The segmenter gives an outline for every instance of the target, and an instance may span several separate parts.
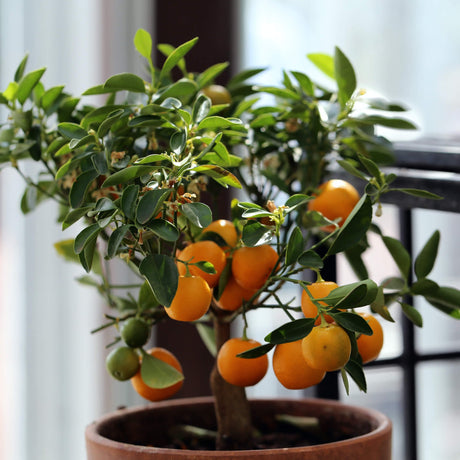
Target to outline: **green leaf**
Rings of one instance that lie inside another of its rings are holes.
[[[79,220],[89,212],[92,208],[92,206],[87,206],[85,207],[79,208],[71,210],[65,217],[62,223],[62,230],[64,230],[71,226],[71,225]]]
[[[133,92],[145,93],[145,83],[143,79],[136,75],[129,73],[120,73],[109,78],[104,84],[104,88],[119,91],[124,90],[128,91]]]
[[[186,144],[187,138],[187,134],[185,130],[179,130],[181,131],[177,131],[171,136],[170,141],[170,147],[173,152],[177,154],[175,155],[179,155],[184,151]]]
[[[411,294],[416,295],[429,295],[436,292],[439,288],[439,285],[435,282],[426,278],[421,278],[411,285],[410,290]]]
[[[139,309],[142,311],[148,310],[159,306],[159,302],[155,297],[153,292],[148,282],[146,280],[140,288],[138,297],[138,301]]]
[[[237,354],[236,356],[242,358],[246,359],[250,359],[257,358],[266,354],[272,350],[275,346],[275,344],[273,343],[267,343],[269,344],[264,344],[250,349],[242,353]]]
[[[2,94],[4,98],[8,101],[12,101],[16,99],[17,92],[18,88],[18,83],[14,82],[10,82],[7,87],[5,91]]]
[[[361,364],[353,360],[349,360],[345,367],[345,371],[351,376],[353,380],[361,391],[366,392],[367,390],[367,385],[365,375]]]
[[[202,88],[212,83],[216,77],[224,71],[228,67],[229,63],[227,61],[222,63],[218,63],[210,67],[201,73],[197,77],[197,81],[200,88]]]
[[[402,310],[406,317],[415,325],[419,327],[423,327],[423,318],[419,311],[417,309],[410,305],[406,303],[401,303]]]
[[[155,190],[150,190],[143,195],[140,200],[136,210],[136,220],[141,224],[145,224],[151,219],[159,213],[161,209],[166,198],[170,195],[171,191],[168,189],[157,189]]]
[[[117,113],[118,111],[125,110],[124,106],[119,105],[109,104],[97,108],[87,113],[82,119],[80,123],[81,127],[88,131],[89,129],[93,129],[97,130],[101,124],[108,118],[112,115]]]
[[[146,279],[149,283],[155,296],[162,305],[169,307],[176,293],[178,284],[178,270],[173,258],[160,254],[153,254],[145,257],[142,261],[139,267],[140,272]]]
[[[112,258],[116,256],[119,248],[122,242],[129,230],[129,225],[122,225],[113,231],[110,236],[108,241],[107,250],[107,257]]]
[[[305,268],[313,270],[321,270],[324,265],[322,258],[313,250],[309,250],[302,253],[298,258],[297,262]]]
[[[100,232],[102,228],[96,223],[85,228],[76,236],[74,244],[74,250],[76,254],[80,254],[84,249],[89,242],[96,239]]]
[[[335,321],[341,326],[347,330],[362,334],[368,335],[372,335],[373,331],[365,319],[361,316],[357,314],[349,312],[341,312],[332,314]]]
[[[18,84],[16,93],[16,97],[20,104],[24,104],[24,103],[30,95],[35,86],[37,85],[46,69],[47,68],[42,68],[31,72],[22,77]]]
[[[21,199],[20,207],[23,214],[27,214],[35,208],[37,203],[37,190],[36,188],[31,186],[27,186],[25,189]]]
[[[19,82],[22,78],[26,67],[29,55],[27,54],[26,54],[20,63],[15,72],[14,76],[14,80],[15,82]]]
[[[262,92],[270,94],[275,96],[279,98],[297,101],[301,99],[301,96],[295,92],[291,90],[272,86],[263,86],[259,87],[255,87],[255,88],[258,92]]]
[[[314,318],[302,318],[286,323],[273,331],[265,337],[265,341],[271,344],[279,344],[284,343],[291,342],[302,339],[310,333],[314,326],[315,320]]]
[[[184,377],[182,373],[177,370],[172,366],[161,360],[144,352],[143,353],[142,362],[140,371],[142,379],[147,386],[158,389],[166,388],[184,380]]]
[[[383,292],[383,288],[380,286],[378,289],[377,295],[375,299],[370,306],[372,311],[378,314],[383,318],[391,322],[395,322],[390,313],[388,308],[385,303],[386,301],[385,296]]]
[[[99,173],[95,170],[91,169],[80,174],[75,181],[72,186],[69,197],[72,208],[76,208],[80,207],[83,203],[87,192],[90,186],[94,180],[98,177]]]
[[[310,78],[305,74],[301,72],[293,71],[291,71],[291,74],[295,77],[303,91],[309,96],[313,96],[314,94],[314,87],[312,82]]]
[[[165,154],[151,154],[136,161],[136,164],[141,164],[156,163],[160,162],[165,161],[171,162],[171,159],[169,155]]]
[[[329,295],[323,299],[324,302],[337,308],[356,308],[362,306],[368,305],[373,302],[377,295],[378,291],[378,287],[374,281],[369,279],[360,281],[341,286],[331,291]]]
[[[99,126],[98,131],[97,129],[97,134],[99,138],[102,138],[107,135],[111,128],[120,118],[124,113],[124,109],[120,108],[110,113],[109,114],[102,122]]]
[[[64,86],[57,86],[51,88],[46,91],[45,92],[41,98],[41,105],[44,110],[47,111],[51,108],[61,94],[64,88]]]
[[[217,348],[214,328],[200,322],[196,322],[195,325],[200,336],[204,344],[212,356],[215,357],[217,356]]]
[[[241,120],[236,118],[226,118],[218,116],[209,116],[201,121],[198,125],[197,130],[206,130],[215,131],[215,132],[231,128],[238,130],[245,130],[244,126]]]
[[[192,118],[195,123],[199,123],[204,120],[209,113],[212,104],[209,98],[203,94],[201,94],[196,101],[193,106],[192,114]]]
[[[350,62],[343,52],[336,46],[334,57],[334,75],[337,82],[339,100],[342,106],[345,106],[352,96],[356,88],[356,78],[354,70]]]
[[[131,184],[125,188],[121,197],[121,208],[124,215],[130,220],[134,220],[136,212],[136,204],[139,193],[139,186],[135,184]]]
[[[431,192],[424,190],[417,189],[411,188],[392,188],[391,191],[398,191],[412,196],[429,199],[439,200],[444,199],[443,197]]]
[[[85,246],[82,252],[78,254],[80,262],[83,267],[88,274],[91,271],[93,264],[95,261],[97,252],[96,249],[96,238],[92,238],[94,239],[89,240]]]
[[[256,221],[248,221],[244,226],[242,232],[242,240],[245,246],[251,247],[269,243],[273,237],[274,234],[272,229]]]
[[[368,125],[378,125],[390,128],[396,129],[413,130],[418,129],[417,126],[410,121],[402,118],[394,118],[386,117],[378,115],[363,115],[363,116],[352,118],[354,117],[349,117],[348,121],[343,124],[347,126],[356,122]]]
[[[177,241],[180,236],[180,233],[176,226],[166,220],[162,219],[155,219],[148,223],[148,228],[155,234],[164,240],[169,242],[173,242]]]
[[[142,176],[147,175],[157,169],[157,166],[134,165],[130,167],[119,171],[118,171],[111,175],[106,179],[102,185],[102,187],[107,187],[111,186],[124,184],[129,182]]]
[[[242,83],[250,78],[257,75],[265,70],[265,68],[255,68],[253,69],[247,69],[240,72],[234,76],[230,79],[227,86],[229,90],[237,87]]]
[[[144,57],[149,60],[150,60],[152,52],[152,39],[150,33],[143,29],[138,29],[134,37],[134,44],[137,51]]]
[[[440,310],[456,319],[460,319],[460,290],[452,287],[439,287],[435,292],[425,296],[426,300],[434,306]]]
[[[391,237],[386,236],[382,236],[383,241],[397,265],[403,278],[407,281],[409,277],[411,268],[411,259],[409,253],[399,240]]]
[[[340,159],[342,160],[337,160],[337,163],[346,171],[356,177],[363,180],[367,180],[366,176],[351,163],[351,162],[352,161]]]
[[[212,212],[210,208],[206,204],[199,202],[192,203],[188,203],[182,204],[180,209],[184,216],[194,225],[200,228],[204,228],[208,226],[212,221]]]
[[[184,104],[188,102],[198,89],[198,85],[192,80],[186,78],[182,78],[163,89],[162,91],[157,93],[158,98],[154,101],[158,103],[167,108],[177,108],[177,101]]]
[[[304,246],[304,242],[302,233],[299,227],[295,227],[290,236],[288,242],[286,249],[285,264],[287,266],[291,265],[297,262],[297,260],[301,254],[303,250]]]
[[[196,37],[191,40],[183,44],[178,47],[171,53],[169,55],[164,63],[160,73],[159,80],[162,81],[179,62],[191,49],[198,41],[198,37]]]
[[[290,211],[304,204],[305,204],[313,198],[312,196],[301,194],[295,194],[291,196],[286,200],[285,204],[289,209],[290,207],[289,212]]]
[[[358,243],[366,234],[372,220],[372,204],[371,199],[368,195],[363,195],[360,200],[352,211],[339,231],[336,238],[331,245],[326,255],[333,255],[344,251]]]
[[[68,122],[64,122],[59,124],[57,128],[59,133],[63,136],[69,139],[82,139],[88,136],[88,132],[79,125],[75,123]]]
[[[215,165],[201,165],[193,168],[194,171],[199,172],[206,175],[210,177],[218,183],[226,188],[229,186],[236,188],[243,188],[236,176],[227,170],[219,166]]]
[[[333,79],[335,78],[334,65],[334,60],[332,56],[320,53],[312,53],[307,55],[308,59],[320,70],[326,75]]]

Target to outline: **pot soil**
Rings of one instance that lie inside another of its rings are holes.
[[[327,460],[391,460],[391,423],[386,416],[373,410],[346,405],[336,401],[313,399],[250,400],[250,404],[255,428],[262,434],[253,450],[215,451],[212,446],[211,434],[215,427],[213,398],[208,397],[171,400],[140,408],[122,409],[105,416],[86,428],[87,460],[179,460],[183,459],[198,460],[227,459],[250,460]],[[298,422],[309,422],[305,417],[318,418],[319,426],[297,427]],[[188,430],[183,426],[199,426],[202,436],[187,436]]]

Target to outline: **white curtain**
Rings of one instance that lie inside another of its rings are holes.
[[[24,217],[18,208],[23,188],[22,181],[14,171],[3,170],[0,177],[0,458],[12,460],[81,460],[85,458],[83,431],[85,426],[101,414],[131,401],[126,386],[113,383],[107,376],[104,368],[106,336],[90,334],[90,330],[101,324],[103,307],[99,298],[91,289],[80,286],[74,279],[83,274],[81,269],[60,259],[52,248],[54,242],[75,236],[75,228],[63,233],[55,222],[57,208],[51,203],[42,204],[39,211]],[[46,86],[65,84],[68,91],[79,94],[87,88],[103,82],[110,74],[125,71],[139,71],[141,65],[132,41],[137,27],[152,29],[152,1],[146,0],[133,2],[106,0],[40,0],[0,0],[0,90],[5,90],[25,52],[29,53],[28,71],[44,66],[48,67],[44,79]],[[2,110],[0,119],[5,120],[6,113]]]

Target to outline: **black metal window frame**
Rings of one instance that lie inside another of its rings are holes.
[[[419,209],[424,209],[460,213],[460,144],[451,144],[442,139],[436,140],[432,139],[408,143],[396,144],[396,161],[388,170],[396,173],[398,177],[394,184],[395,187],[415,188],[429,190],[442,196],[444,200],[433,200],[407,195],[388,195],[382,202],[399,207],[399,228],[401,241],[412,256],[413,240],[413,211]],[[366,366],[377,368],[394,367],[401,369],[403,377],[403,407],[405,460],[417,460],[418,435],[417,430],[417,407],[416,403],[418,383],[416,376],[417,364],[424,362],[451,362],[460,359],[460,350],[448,350],[438,353],[419,353],[416,348],[414,325],[404,317],[402,323],[403,346],[401,354],[394,358],[380,359]],[[334,399],[340,399],[338,374],[330,374],[317,388],[316,396]],[[328,276],[333,280],[337,275],[335,263],[331,265]]]

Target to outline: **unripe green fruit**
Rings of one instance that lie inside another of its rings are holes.
[[[140,366],[139,357],[135,350],[129,347],[119,347],[119,348],[112,350],[106,358],[106,366],[109,373],[117,380],[124,381],[133,377],[138,371]]]
[[[134,348],[142,347],[147,341],[149,337],[150,331],[150,327],[144,319],[138,318],[129,318],[124,324],[121,331],[121,336],[123,340],[129,347]]]

